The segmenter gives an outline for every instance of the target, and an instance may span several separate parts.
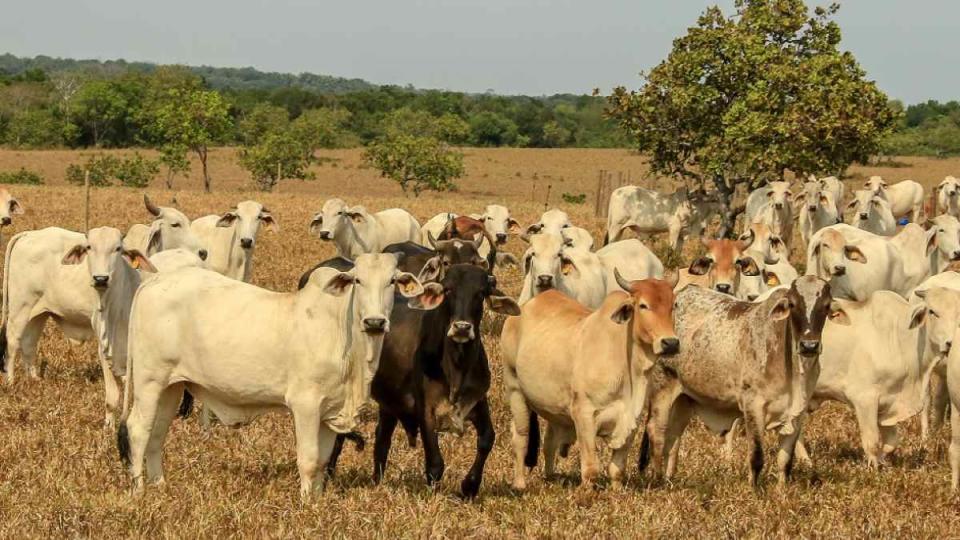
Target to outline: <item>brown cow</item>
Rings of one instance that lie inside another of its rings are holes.
[[[814,276],[802,276],[787,289],[774,290],[763,302],[745,303],[700,287],[690,287],[678,294],[674,314],[677,333],[684,346],[679,355],[661,358],[650,374],[650,417],[644,438],[649,437],[656,476],[663,473],[664,456],[670,456],[665,470],[667,479],[674,473],[678,453],[676,444],[694,413],[711,429],[721,433],[728,431],[736,419],[742,417],[753,447],[750,463],[750,480],[757,485],[763,466],[762,432],[767,429],[777,429],[780,439],[777,457],[779,482],[784,482],[791,472],[795,445],[800,433],[800,420],[805,412],[819,373],[820,336],[832,301],[829,284]],[[645,468],[647,455],[642,451],[640,465]]]
[[[707,253],[693,262],[687,269],[681,269],[679,280],[676,290],[679,291],[691,283],[723,293],[736,296],[739,285],[741,273],[748,276],[756,276],[760,275],[760,269],[751,257],[743,257],[749,243],[741,240],[730,240],[726,239],[714,240],[703,239],[703,244],[707,249]]]
[[[514,489],[525,489],[525,467],[535,465],[539,432],[536,417],[542,415],[548,423],[545,447],[545,475],[552,475],[557,449],[579,439],[583,486],[590,486],[599,472],[595,437],[605,438],[613,452],[609,473],[613,485],[622,484],[625,461],[646,401],[646,375],[658,356],[676,354],[680,345],[673,328],[673,283],[655,279],[628,282],[615,270],[617,282],[626,292],[616,291],[609,294],[597,310],[592,311],[556,290],[549,290],[533,298],[522,307],[521,316],[506,320],[501,337],[505,391],[512,413],[512,439],[515,456]]]

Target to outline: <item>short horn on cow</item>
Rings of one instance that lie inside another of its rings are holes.
[[[151,214],[155,216],[159,216],[161,212],[159,207],[153,204],[152,202],[146,194],[144,194],[144,203],[146,208]]]
[[[627,292],[631,292],[631,283],[622,276],[617,268],[614,268],[614,275],[617,283],[623,290]]]
[[[427,232],[427,236],[428,242],[433,249],[437,251],[437,241],[435,237],[433,236],[432,232],[428,230]]]

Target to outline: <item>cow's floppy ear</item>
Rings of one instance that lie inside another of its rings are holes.
[[[521,228],[520,224],[516,220],[512,218],[508,218],[507,223],[507,232],[516,234],[520,232]]]
[[[751,257],[747,256],[737,260],[736,263],[742,273],[746,276],[751,277],[755,277],[760,275],[761,271],[755,260]]]
[[[11,214],[20,215],[24,214],[24,210],[21,204],[15,199],[11,199],[9,202],[9,210]]]
[[[763,270],[763,278],[766,285],[772,287],[779,286],[781,283],[781,281],[776,273],[771,271]]]
[[[71,248],[64,256],[61,261],[61,264],[66,265],[75,265],[81,263],[85,257],[90,246],[79,244]]]
[[[628,299],[617,307],[611,315],[611,320],[617,324],[624,324],[628,322],[633,318],[634,310],[632,299]]]
[[[704,275],[708,273],[713,262],[712,260],[706,257],[701,257],[696,260],[689,266],[688,271],[691,275],[695,275],[700,276]]]
[[[333,296],[341,296],[355,283],[355,277],[349,273],[339,272],[331,278],[323,287],[324,292]]]
[[[424,290],[422,285],[418,278],[407,272],[399,272],[394,279],[398,290],[404,297],[411,298],[420,295]]]
[[[859,248],[855,246],[849,245],[844,247],[844,252],[847,258],[853,261],[863,264],[867,263],[867,258]]]
[[[432,310],[442,304],[445,295],[443,285],[435,282],[425,284],[421,293],[415,297],[408,300],[408,307],[419,310]]]
[[[789,317],[791,306],[789,298],[783,297],[770,309],[770,319],[773,321],[779,321]]]
[[[793,196],[792,198],[794,202],[798,202],[803,199],[805,199],[806,192],[802,191],[794,195]]]
[[[215,225],[218,227],[229,227],[233,225],[239,217],[237,213],[232,211],[229,211],[222,215]]]
[[[838,301],[832,301],[829,307],[828,319],[833,323],[848,326],[852,324],[846,312]]]
[[[426,261],[417,278],[422,283],[435,281],[439,278],[441,271],[441,261],[440,256],[435,256]]]
[[[561,273],[564,275],[569,275],[575,272],[580,272],[573,260],[561,254]]]
[[[938,227],[932,227],[927,233],[928,236],[926,246],[926,253],[928,256],[939,246],[938,239]]]
[[[366,214],[365,208],[362,206],[356,206],[346,210],[345,214],[349,217],[355,222],[362,222],[366,220],[365,214]]]
[[[487,298],[489,309],[494,312],[510,316],[519,316],[521,313],[521,309],[517,302],[510,297],[505,295],[500,291],[496,289]]]
[[[319,234],[320,228],[323,222],[323,213],[318,213],[314,215],[314,216],[310,224],[309,229],[311,234],[315,235]]]
[[[752,229],[749,229],[741,235],[739,239],[747,249],[752,244],[755,238],[754,233]]]
[[[858,200],[856,199],[854,199],[847,204],[846,209],[854,209],[858,204]]]
[[[124,258],[128,261],[132,268],[154,273],[158,272],[157,268],[149,261],[149,259],[138,250],[134,249],[128,250],[124,249],[123,254]]]
[[[926,319],[927,309],[926,304],[922,304],[915,307],[911,315],[909,326],[909,329],[913,329],[918,327],[924,324]]]
[[[280,227],[278,223],[274,217],[269,213],[263,213],[259,216],[262,223],[266,228],[272,232],[277,233],[280,231]]]
[[[914,291],[914,296],[915,294],[918,298],[925,299],[927,295],[928,291],[928,289],[919,289]]]
[[[537,224],[533,224],[527,227],[525,234],[529,236],[530,235],[538,234],[542,230],[543,226],[542,224],[538,223]]]
[[[147,254],[156,253],[162,249],[162,235],[160,227],[156,227],[151,230],[147,245]]]

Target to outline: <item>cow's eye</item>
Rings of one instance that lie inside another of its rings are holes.
[[[172,222],[171,227],[176,228],[180,228],[182,226],[181,223],[173,223]]]
[[[939,316],[936,312],[931,309],[928,309],[928,314],[933,317],[939,317]]]
[[[641,310],[645,310],[649,309],[648,305],[644,303],[640,303],[637,307]]]
[[[572,226],[569,224],[565,224],[561,226],[563,227],[561,228],[568,228]]]
[[[395,277],[391,279],[389,283],[391,284],[389,285],[394,285],[398,282],[397,281]]]
[[[449,260],[443,260],[442,263],[444,267],[449,267],[450,265],[451,264]]]
[[[358,286],[361,285],[361,282],[359,278],[355,278],[354,281],[354,285]]]
[[[122,246],[117,246],[115,250],[116,252],[120,252],[122,250]]]

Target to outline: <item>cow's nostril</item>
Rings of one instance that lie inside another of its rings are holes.
[[[540,275],[537,279],[539,287],[544,288],[552,287],[553,280],[553,276],[549,275]]]
[[[669,338],[664,338],[660,340],[661,350],[661,354],[674,354],[678,352],[680,343],[679,339],[675,337]]]
[[[385,329],[386,325],[386,319],[381,317],[371,317],[363,320],[364,329],[369,332],[381,332]]]
[[[945,352],[949,352],[951,350],[952,346],[952,340],[949,340],[944,343]]]
[[[245,249],[250,249],[253,245],[253,239],[249,238],[241,238],[240,243],[241,247]]]
[[[332,234],[328,231],[321,231],[319,234],[319,238],[323,240],[329,240]]]
[[[94,275],[93,278],[93,283],[94,287],[100,288],[108,286],[109,281],[109,276],[103,275]]]
[[[845,275],[845,270],[846,272],[845,266],[836,266],[835,265],[833,274],[836,276],[841,276]]]
[[[455,322],[454,323],[454,327],[459,330],[466,331],[471,329],[472,327],[472,323],[463,321],[457,321]]]
[[[498,243],[502,244],[506,242],[507,240],[507,234],[503,233],[497,233],[496,235],[496,239]]]
[[[731,288],[730,284],[718,284],[714,287],[717,291],[725,294],[729,294],[731,289]]]
[[[9,217],[2,217],[4,218],[0,219],[0,224],[4,225],[9,225],[12,223],[12,219]]]
[[[801,351],[807,353],[814,353],[819,351],[820,345],[820,341],[816,340],[801,340],[800,345]]]
[[[865,220],[868,219],[868,214],[864,213],[860,213],[859,216],[861,220]]]
[[[207,259],[208,253],[206,249],[202,249],[198,251],[198,255],[200,259],[205,261]]]
[[[747,300],[751,302],[752,302],[758,298],[758,295],[752,294],[751,295],[747,295]]]

